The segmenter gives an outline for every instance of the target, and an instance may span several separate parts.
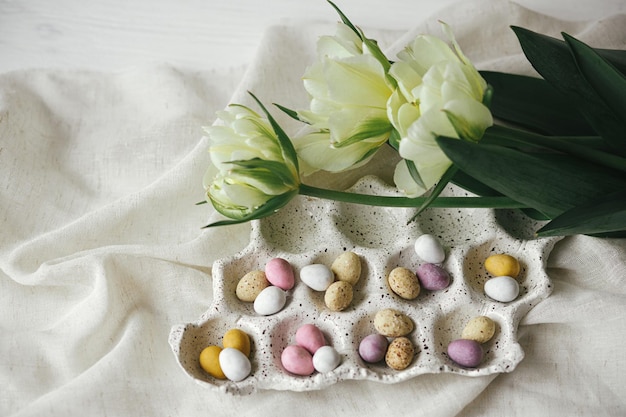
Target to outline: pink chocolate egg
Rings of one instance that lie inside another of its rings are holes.
[[[286,370],[292,374],[306,376],[311,375],[315,370],[313,363],[313,357],[307,350],[300,346],[294,345],[290,345],[284,349],[281,355],[281,363]]]
[[[294,271],[290,263],[284,259],[280,258],[273,258],[266,263],[265,270],[265,274],[267,279],[271,284],[284,290],[288,290],[294,287],[295,283]]]
[[[312,324],[303,324],[297,331],[295,336],[296,344],[304,348],[313,355],[321,347],[326,345],[326,341],[324,336],[322,332],[319,328]]]

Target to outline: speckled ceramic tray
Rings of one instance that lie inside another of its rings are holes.
[[[532,239],[537,225],[512,211],[497,211],[485,209],[428,209],[414,222],[407,224],[415,210],[347,204],[299,196],[275,215],[252,223],[251,242],[241,253],[215,262],[213,266],[213,302],[197,322],[173,326],[169,342],[179,364],[190,377],[208,388],[234,394],[247,394],[266,389],[299,391],[321,389],[344,380],[367,380],[385,383],[397,383],[423,374],[444,372],[475,376],[512,371],[523,358],[524,353],[517,341],[517,327],[522,317],[551,292],[551,283],[545,271],[546,260],[557,239]],[[416,348],[416,357],[406,370],[396,371],[383,364],[368,364],[358,356],[358,346],[363,337],[374,332],[373,317],[382,308],[396,308],[412,318],[416,328],[409,336]],[[445,268],[453,279],[447,289],[435,292],[423,290],[416,300],[404,300],[392,293],[387,284],[387,275],[395,267],[402,266],[415,270],[420,263],[413,248],[416,238],[425,233],[437,236],[446,249]],[[252,269],[264,269],[265,262],[274,257],[282,257],[291,263],[296,274],[296,285],[288,294],[287,305],[279,312],[270,316],[258,316],[251,305],[236,299],[235,288],[240,278]],[[353,251],[362,258],[362,275],[355,287],[352,305],[342,312],[332,312],[324,304],[324,293],[314,291],[299,281],[298,272],[305,265],[315,263],[331,264],[343,251]],[[304,323],[316,324],[324,333],[327,340],[342,356],[342,363],[333,371],[304,377],[292,375],[283,369],[280,360],[282,350],[294,341],[296,329]],[[241,382],[215,379],[203,371],[198,362],[199,353],[208,345],[221,345],[221,339],[226,330],[237,327],[248,333],[252,341],[252,374]],[[470,319],[479,315],[489,316],[498,324],[495,336],[484,345],[484,359],[479,367],[469,369],[457,365],[446,356],[447,344],[461,336],[462,330]],[[489,276],[482,264],[490,254],[507,253],[516,257],[521,263],[520,296],[509,304],[495,301],[484,295],[483,286]],[[353,187],[354,192],[392,195],[395,191],[374,177],[366,177]],[[462,195],[462,190],[449,188],[446,195]]]

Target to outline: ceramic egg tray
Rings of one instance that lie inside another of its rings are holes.
[[[517,327],[522,317],[551,292],[551,283],[545,271],[547,257],[557,239],[532,239],[537,225],[513,211],[497,211],[486,209],[427,209],[414,222],[408,223],[415,210],[349,204],[299,196],[273,216],[253,222],[250,243],[243,251],[231,257],[216,261],[212,267],[214,301],[196,322],[174,326],[171,331],[169,342],[179,364],[190,377],[208,388],[233,394],[247,394],[266,389],[300,391],[321,389],[344,380],[366,380],[384,383],[397,383],[428,373],[452,373],[474,376],[511,372],[525,355],[517,340]],[[366,336],[375,332],[373,321],[376,312],[384,308],[394,308],[407,314],[415,323],[415,330],[408,336],[416,348],[416,356],[408,369],[396,371],[381,363],[371,364],[364,362],[358,355],[359,342]],[[414,241],[423,233],[435,235],[446,249],[446,259],[443,266],[452,276],[448,289],[434,292],[423,289],[416,300],[404,300],[391,292],[387,283],[388,272],[399,265],[415,270],[420,263],[414,251]],[[296,285],[288,294],[286,306],[279,312],[270,316],[258,316],[251,305],[236,299],[235,288],[240,278],[253,269],[264,269],[265,262],[274,257],[282,257],[292,264],[296,277]],[[331,264],[343,251],[353,251],[361,257],[362,276],[354,288],[354,299],[346,311],[332,312],[324,305],[324,293],[314,291],[298,280],[298,272],[303,266],[314,263]],[[327,340],[342,356],[342,362],[334,371],[306,376],[290,375],[280,364],[282,350],[294,341],[296,330],[304,323],[316,324],[323,332]],[[223,334],[231,328],[239,328],[248,333],[252,341],[252,373],[241,382],[215,379],[202,370],[198,360],[200,352],[208,345],[220,345]],[[463,368],[449,359],[446,352],[449,343],[458,338],[469,319],[485,314],[497,324],[495,336],[483,346],[485,354],[481,365],[475,368]],[[507,253],[517,258],[521,265],[519,298],[507,304],[495,301],[484,295],[483,286],[489,276],[482,264],[490,254]],[[352,188],[354,192],[393,195],[395,191],[375,177],[366,177]],[[445,195],[465,195],[463,190],[450,186]]]

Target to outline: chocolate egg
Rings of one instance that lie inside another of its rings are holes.
[[[234,348],[223,348],[219,355],[219,364],[225,376],[230,380],[236,382],[243,380],[251,373],[251,363],[247,356],[239,350]]]
[[[515,300],[518,296],[520,291],[518,282],[514,278],[507,276],[502,276],[493,278],[487,280],[484,285],[484,290],[485,294],[494,300],[501,302],[509,302]]]
[[[437,239],[437,238],[429,234],[425,234],[418,237],[414,245],[414,248],[417,255],[422,261],[435,264],[442,263],[445,259],[445,252],[443,247]]]
[[[315,370],[321,373],[329,372],[335,369],[339,365],[341,361],[341,357],[339,353],[331,346],[322,346],[314,354],[312,359]]]
[[[483,351],[481,345],[477,342],[473,340],[463,339],[456,339],[448,345],[447,351],[449,358],[459,365],[470,368],[477,367],[482,362],[483,356]]]
[[[281,310],[286,303],[286,293],[280,288],[276,286],[269,286],[259,293],[254,302],[254,309],[257,314],[266,316],[274,314]]]

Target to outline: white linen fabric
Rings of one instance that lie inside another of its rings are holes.
[[[302,393],[266,391],[243,397],[220,394],[197,385],[178,366],[167,342],[171,325],[196,321],[212,302],[211,262],[241,250],[248,242],[249,225],[210,229],[200,228],[218,217],[209,205],[195,206],[204,198],[201,180],[209,161],[201,126],[213,123],[215,112],[231,102],[252,104],[246,92],[251,90],[263,101],[302,109],[307,101],[300,77],[314,56],[317,36],[334,33],[333,23],[274,27],[265,34],[255,61],[248,67],[220,73],[209,68],[195,73],[166,66],[130,69],[118,72],[29,70],[0,74],[0,416],[239,416],[284,415],[541,416],[618,416],[626,414],[626,288],[626,240],[574,236],[559,241],[548,260],[548,272],[554,284],[553,295],[533,309],[519,325],[519,340],[527,355],[513,373],[474,378],[447,374],[426,375],[393,385],[359,381],[341,382],[327,389]],[[594,46],[626,49],[626,16],[620,15],[593,22],[566,22],[542,16],[505,1],[470,1],[445,10],[436,17],[451,25],[466,55],[480,68],[532,74],[508,25],[517,25],[555,36],[562,30]],[[424,22],[416,15],[416,27],[409,33],[366,29],[367,35],[378,39],[391,56],[418,33],[442,34],[434,17]],[[343,176],[316,176],[311,182],[343,188],[368,171],[390,178],[382,158],[362,170]],[[293,131],[294,125],[275,111],[280,122]]]

